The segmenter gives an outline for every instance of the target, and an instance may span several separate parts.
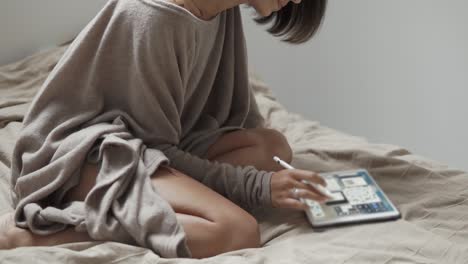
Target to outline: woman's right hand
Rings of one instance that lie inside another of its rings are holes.
[[[314,200],[318,202],[325,202],[328,198],[315,189],[312,185],[303,183],[302,180],[304,180],[318,184],[319,184],[325,187],[326,183],[323,178],[318,175],[317,173],[310,171],[298,169],[283,169],[272,174],[271,183],[271,198],[273,207],[282,208],[288,208],[300,210],[305,210],[309,208],[309,206],[298,199],[302,198]],[[295,197],[293,191],[296,187],[299,191],[296,193],[297,197]]]

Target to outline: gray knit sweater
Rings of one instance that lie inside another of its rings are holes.
[[[270,207],[270,181],[272,172],[258,170],[251,166],[240,166],[210,161],[204,158],[206,150],[224,132],[260,126],[263,122],[248,82],[247,58],[239,7],[227,10],[208,21],[198,19],[186,9],[163,0],[110,0],[94,19],[82,30],[53,70],[35,97],[23,121],[24,127],[14,148],[11,167],[16,224],[37,234],[50,234],[63,230],[72,224],[78,232],[88,232],[93,239],[115,241],[147,247],[164,257],[191,257],[183,228],[177,221],[175,212],[151,185],[150,177],[161,164],[166,164],[187,174],[247,210],[257,207]],[[96,183],[84,201],[64,202],[63,197],[70,189],[78,184],[84,162],[98,163],[99,171]]]

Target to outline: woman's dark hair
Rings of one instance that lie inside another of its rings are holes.
[[[273,13],[266,17],[259,17],[254,19],[257,23],[262,24],[273,23],[267,31],[276,36],[284,36],[283,40],[290,43],[297,44],[305,42],[312,38],[312,37],[317,31],[322,22],[326,10],[327,0],[302,0],[301,3],[297,4],[290,2],[280,10]]]

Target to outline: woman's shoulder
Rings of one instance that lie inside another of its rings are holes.
[[[111,0],[116,2],[116,12],[117,14],[133,20],[134,22],[142,24],[149,23],[153,26],[157,25],[166,28],[174,28],[182,30],[190,29],[211,22],[209,21],[205,21],[197,18],[186,9],[168,0]]]
[[[91,28],[97,29],[104,34],[115,36],[117,35],[121,37],[126,36],[131,40],[139,42],[144,41],[153,46],[168,45],[175,43],[191,43],[198,33],[197,26],[185,12],[183,8],[162,0],[109,0],[97,16]]]

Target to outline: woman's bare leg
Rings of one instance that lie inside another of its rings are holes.
[[[221,253],[244,248],[260,246],[260,236],[257,222],[254,218],[242,209],[214,191],[190,177],[176,170],[166,166],[161,166],[152,177],[152,184],[161,196],[170,203],[176,213],[176,217],[181,224],[187,236],[187,243],[193,258],[201,258],[213,256]],[[26,246],[50,246],[74,242],[93,241],[86,233],[77,232],[70,228],[55,234],[47,236],[35,235],[27,229],[15,227],[12,213],[0,217],[0,237],[9,239],[0,239],[0,249],[12,248]],[[65,200],[79,200],[83,201],[90,189],[94,186],[97,173],[97,167],[88,163],[83,167],[80,185],[71,190]]]
[[[52,246],[70,243],[92,241],[94,240],[85,232],[77,232],[72,228],[68,228],[63,231],[48,236],[36,235],[26,229],[19,228],[14,226],[13,213],[9,213],[0,216],[0,249],[11,249],[19,247],[32,246]],[[187,242],[188,246],[191,251],[194,258],[201,258],[211,256],[215,250],[219,252],[224,249],[219,247],[221,240],[219,236],[220,232],[217,224],[203,218],[191,215],[176,213],[177,219],[182,225],[187,235]],[[251,247],[257,247],[254,240]]]
[[[165,173],[161,171],[160,175],[153,177],[153,185],[160,195],[169,202],[176,212],[181,213],[178,217],[187,235],[187,242],[188,246],[192,252],[192,257],[199,258],[213,256],[225,252],[245,248],[260,247],[260,236],[258,224],[255,218],[239,207],[221,195],[190,177],[177,170],[166,166],[161,167],[171,172]]]
[[[214,253],[244,247],[257,247],[259,243],[258,230],[251,228],[256,222],[250,215],[207,187],[186,176],[181,178],[189,178],[188,182],[180,179],[181,172],[169,168],[173,174],[180,176],[167,178],[167,170],[158,169],[159,176],[153,175],[153,184],[161,193],[163,197],[171,201],[171,205],[177,207],[176,214],[187,235],[187,243],[195,258],[204,257]],[[275,155],[290,163],[292,156],[292,152],[283,135],[276,131],[269,129],[259,128],[261,129],[248,129],[224,134],[219,139],[207,152],[207,158],[237,165],[253,165],[259,169],[265,170],[276,171],[283,169],[270,158]],[[213,194],[217,203],[221,199],[223,204],[233,212],[230,219],[235,219],[236,213],[250,222],[247,228],[254,234],[249,241],[236,241],[232,240],[225,244],[219,243],[219,233],[224,230],[218,222],[222,219],[227,222],[229,217],[220,213],[210,216],[209,211],[205,208],[193,209],[186,214],[178,211],[186,211],[194,201],[177,201],[178,197],[173,196],[180,193],[173,190],[178,184],[185,187],[186,191],[193,189],[191,185],[198,185],[203,186],[193,197],[200,204],[198,198],[203,197],[203,193],[211,193],[210,197],[205,197],[207,204],[219,205],[213,202]],[[11,213],[0,216],[0,249],[11,248],[22,246],[50,246],[74,242],[89,241],[93,240],[84,232],[75,232],[73,228],[69,228],[61,232],[48,236],[42,236],[36,235],[26,229],[15,227],[13,220],[13,214]],[[79,186],[69,193],[68,199],[82,201],[94,184],[97,168],[89,165],[82,169],[82,180]],[[168,183],[173,186],[164,188],[157,188]],[[208,212],[201,216],[196,216],[201,212]]]
[[[72,228],[68,228],[60,232],[47,236],[37,235],[26,229],[16,227],[14,223],[13,212],[11,212],[0,216],[0,237],[3,237],[3,242],[0,238],[0,249],[10,249],[25,246],[51,246],[75,242],[93,241],[86,232],[77,232]]]
[[[286,137],[278,131],[273,129],[261,128],[238,130],[224,134],[209,148],[206,154],[206,158],[210,160],[215,160],[236,165],[252,165],[261,170],[272,171],[277,171],[285,169],[273,160],[273,156],[277,156],[289,163],[292,159],[292,150],[287,141]]]

